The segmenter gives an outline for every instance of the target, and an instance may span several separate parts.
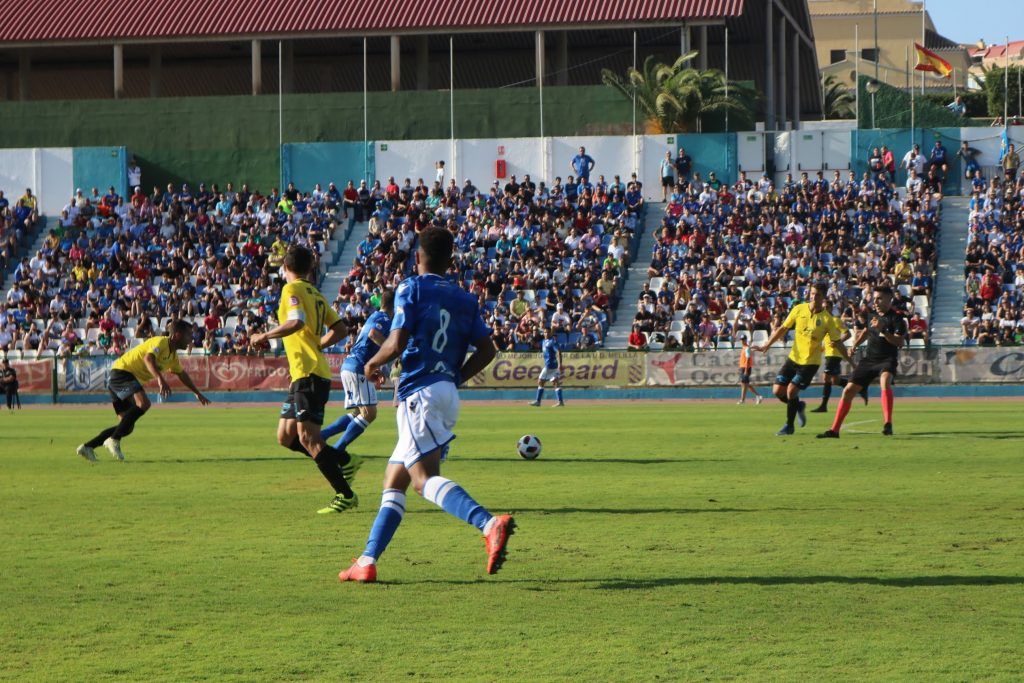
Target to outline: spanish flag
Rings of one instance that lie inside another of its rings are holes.
[[[949,77],[953,70],[952,65],[934,52],[927,49],[915,42],[914,44],[917,56],[917,63],[914,70],[933,72],[937,73],[943,77]]]

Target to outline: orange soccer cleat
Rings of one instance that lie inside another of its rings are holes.
[[[515,531],[515,522],[510,514],[495,516],[491,530],[484,538],[488,555],[487,574],[495,574],[500,570],[506,558],[506,549],[509,538]]]
[[[364,566],[359,565],[357,560],[353,559],[352,564],[349,568],[340,572],[338,577],[340,582],[355,581],[365,583],[369,583],[376,582],[377,576],[376,565],[372,564]]]

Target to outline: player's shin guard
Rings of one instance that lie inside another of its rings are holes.
[[[839,432],[846,417],[850,411],[853,403],[845,398],[840,398],[840,402],[832,425],[831,430],[837,433]]]
[[[556,398],[558,403],[562,403],[564,402],[563,395],[563,391],[561,387],[557,387],[555,391],[556,395]]]
[[[320,451],[314,459],[320,471],[333,487],[336,493],[341,493],[345,498],[350,498],[354,495],[350,486],[344,476],[341,469],[341,457],[339,452],[330,446],[325,445]]]
[[[324,439],[327,439],[344,432],[349,425],[352,419],[352,415],[345,413],[331,424],[321,429],[321,434]]]
[[[117,429],[116,425],[115,427],[110,427],[102,431],[95,437],[89,441],[84,444],[90,448],[97,448],[103,444],[106,439],[112,436]]]
[[[446,512],[476,527],[482,531],[492,516],[487,510],[473,499],[461,486],[446,478],[439,476],[435,476],[427,479],[423,487],[422,495],[427,500],[442,508]]]
[[[892,388],[882,389],[881,396],[883,419],[884,423],[888,424],[892,423],[892,419],[894,403],[894,394]]]
[[[334,447],[344,449],[353,441],[361,435],[370,424],[361,416],[354,416],[350,421],[344,433],[340,439],[334,443]]]
[[[372,558],[374,561],[379,558],[389,544],[402,520],[405,512],[406,496],[404,492],[398,489],[385,489],[382,496],[381,506],[369,534],[362,558]]]
[[[131,434],[134,430],[136,422],[147,412],[137,406],[132,406],[122,415],[121,420],[111,435],[112,439],[119,440]]]

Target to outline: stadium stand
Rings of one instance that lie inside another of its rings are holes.
[[[970,202],[968,245],[965,260],[965,298],[961,328],[963,343],[970,346],[1004,346],[1019,345],[1024,337],[1024,306],[1021,295],[1024,284],[1024,177],[1004,180],[994,177],[986,181],[979,178],[973,185]]]
[[[809,283],[828,281],[830,301],[851,325],[858,309],[865,305],[871,286],[885,280],[898,287],[897,307],[927,324],[935,265],[941,186],[910,181],[905,191],[899,191],[881,174],[865,174],[859,181],[851,172],[844,180],[837,170],[828,181],[820,171],[814,179],[803,173],[798,181],[788,176],[779,189],[765,176],[754,182],[743,173],[730,188],[710,176],[704,181],[697,175],[678,184],[666,208],[653,249],[648,282],[638,296],[634,321],[653,349],[703,350],[732,347],[740,334],[749,334],[753,343],[764,341],[772,328],[781,322],[793,302],[804,298]]]
[[[0,306],[0,348],[13,358],[117,354],[162,329],[170,317],[182,316],[198,325],[189,354],[255,354],[280,349],[254,349],[248,339],[274,319],[280,287],[276,273],[290,244],[304,244],[321,254],[321,276],[333,264],[346,239],[356,245],[351,267],[328,297],[354,330],[373,309],[381,292],[412,272],[417,231],[430,224],[446,227],[455,233],[459,251],[452,277],[477,294],[500,347],[511,351],[537,349],[543,327],[554,326],[567,348],[596,348],[602,344],[635,243],[636,227],[645,207],[637,185],[609,184],[601,177],[592,183],[513,181],[481,191],[469,182],[463,187],[398,186],[394,180],[338,190],[334,183],[302,193],[292,185],[265,196],[244,186],[171,186],[123,198],[111,187],[106,195],[77,191],[30,255],[14,250],[13,279]],[[340,351],[353,342],[354,336],[335,348]]]

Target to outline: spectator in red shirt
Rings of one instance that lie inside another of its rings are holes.
[[[632,331],[629,336],[628,341],[628,349],[634,351],[644,351],[648,350],[648,345],[647,338],[640,330],[638,325],[633,325]]]
[[[204,326],[208,332],[214,332],[220,328],[222,323],[221,319],[215,311],[211,311],[204,317]]]
[[[911,339],[923,339],[927,344],[928,338],[928,323],[924,320],[919,312],[915,312],[908,322],[909,335]]]
[[[992,270],[989,270],[983,278],[979,293],[982,298],[989,302],[993,302],[999,297],[1001,290],[1001,284],[998,278]]]

